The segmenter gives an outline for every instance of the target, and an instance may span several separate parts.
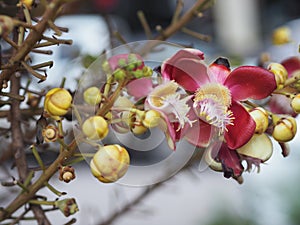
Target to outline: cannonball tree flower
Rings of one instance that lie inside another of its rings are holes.
[[[240,102],[249,99],[263,99],[270,95],[276,88],[276,81],[273,73],[265,69],[254,66],[241,66],[231,71],[228,60],[224,58],[219,58],[214,62],[208,66],[203,62],[204,58],[204,54],[200,51],[195,49],[182,49],[162,64],[161,69],[162,77],[166,80],[173,80],[188,92],[194,93],[193,103],[193,107],[198,118],[211,126],[218,128],[220,134],[224,134],[225,142],[229,149],[236,149],[248,142],[253,135],[256,127],[255,122]],[[195,126],[192,126],[191,129],[200,129]],[[191,140],[187,134],[187,138]],[[191,134],[194,132],[188,132]]]
[[[126,87],[128,94],[134,97],[135,100],[140,101],[140,99],[144,99],[144,106],[145,110],[159,112],[161,119],[158,125],[164,132],[169,146],[172,150],[176,150],[176,142],[187,136],[189,137],[188,141],[192,144],[201,147],[207,147],[214,131],[213,127],[206,123],[198,119],[192,108],[192,100],[193,96],[185,91],[179,84],[172,80],[166,80],[159,83],[154,82],[151,78],[142,78],[131,81]],[[192,126],[196,127],[191,130]]]

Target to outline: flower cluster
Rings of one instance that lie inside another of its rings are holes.
[[[210,168],[222,172],[226,178],[232,177],[241,183],[244,170],[250,171],[253,166],[259,167],[272,156],[273,146],[270,138],[273,137],[280,145],[286,154],[287,142],[293,139],[297,130],[296,122],[294,117],[299,111],[299,94],[295,94],[299,89],[296,82],[289,82],[289,78],[294,76],[300,67],[300,59],[292,58],[280,63],[271,63],[265,68],[257,66],[241,66],[231,70],[228,59],[220,57],[209,65],[205,64],[204,53],[196,49],[186,48],[180,50],[164,61],[159,67],[151,68],[143,61],[142,57],[136,54],[122,54],[113,56],[102,63],[102,69],[107,75],[107,83],[102,87],[94,86],[87,87],[82,93],[82,98],[86,107],[94,107],[96,113],[90,116],[86,114],[85,118],[78,118],[84,142],[96,147],[97,151],[90,162],[92,174],[99,180],[106,183],[116,181],[124,176],[129,167],[130,155],[125,146],[116,143],[103,145],[101,141],[107,139],[111,128],[114,132],[141,135],[156,127],[164,132],[166,141],[170,149],[175,151],[178,142],[184,140],[204,152],[204,158]],[[45,99],[45,114],[56,119],[66,114],[71,106],[72,96],[64,89],[55,88],[49,91]],[[42,132],[46,141],[51,141],[52,135],[56,141],[55,127],[48,125]],[[290,107],[281,107],[282,99],[278,100],[278,96],[283,96]],[[243,160],[247,162],[247,169],[242,165]]]

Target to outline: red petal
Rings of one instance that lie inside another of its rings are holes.
[[[250,140],[253,135],[255,131],[256,124],[255,122],[250,115],[243,106],[236,102],[233,102],[230,108],[229,108],[233,113],[234,118],[233,123],[235,125],[227,125],[228,130],[225,134],[225,139],[229,148],[233,149],[237,149],[245,144]]]
[[[241,66],[231,72],[223,84],[230,89],[232,96],[233,100],[239,101],[240,100],[244,100],[248,98],[257,99],[262,99],[270,95],[276,88],[276,83],[274,74],[267,70],[259,67],[253,66]]]
[[[286,69],[289,75],[289,78],[293,72],[297,70],[300,70],[300,58],[295,56],[296,57],[291,57],[281,62],[281,63]]]
[[[242,173],[244,169],[241,163],[241,161],[237,152],[234,150],[229,149],[225,142],[223,143],[219,151],[217,159],[223,164],[224,177],[228,178],[233,177],[239,177]]]
[[[201,84],[203,84],[209,81],[207,71],[207,67],[202,61],[204,57],[202,52],[198,50],[194,49],[185,49],[179,51],[173,56],[162,64],[161,70],[162,76],[166,79],[170,80],[174,80],[184,88],[185,90],[193,92],[197,90]]]

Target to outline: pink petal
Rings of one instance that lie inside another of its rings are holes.
[[[136,98],[134,99],[139,99],[145,97],[153,90],[153,86],[152,79],[149,77],[146,77],[142,78],[133,80],[127,84],[126,88],[129,95],[130,95]]]
[[[300,70],[300,58],[295,56],[296,57],[291,57],[281,62],[281,63],[286,69],[288,73],[289,77],[291,76],[294,71],[299,70]]]
[[[194,49],[184,49],[179,51],[173,56],[167,60],[162,64],[161,71],[163,77],[168,80],[174,80],[184,88],[185,90],[193,92],[197,90],[201,84],[203,84],[209,81],[207,70],[207,66],[202,62],[204,58],[203,54],[201,51]]]
[[[219,83],[223,84],[230,73],[230,68],[223,64],[221,64],[223,60],[224,61],[228,63],[227,59],[222,58],[218,58],[215,62],[210,65],[208,71],[210,77],[215,81]]]
[[[297,115],[290,105],[291,101],[291,99],[283,95],[272,95],[268,104],[270,108],[271,112],[279,114],[288,114],[294,117],[297,116]]]
[[[250,115],[243,106],[236,102],[232,102],[232,104],[230,108],[229,108],[233,113],[234,118],[233,123],[233,125],[227,125],[228,132],[225,132],[225,139],[229,148],[232,149],[236,149],[242,146],[248,142],[254,134],[256,125],[255,122]]]
[[[158,126],[165,134],[167,141],[167,142],[169,146],[172,150],[176,150],[176,141],[177,137],[176,133],[176,129],[165,114],[161,113],[162,120],[160,124]]]
[[[185,135],[185,139],[190,143],[198,147],[208,147],[208,146],[214,135],[216,133],[211,125],[200,120],[197,122],[192,124],[192,126],[191,128],[190,126]]]
[[[244,100],[248,98],[257,99],[262,99],[270,95],[276,88],[276,83],[274,74],[265,69],[259,67],[253,66],[241,66],[231,72],[223,84],[230,89],[232,95],[232,99],[236,101]]]
[[[224,177],[228,178],[233,177],[235,178],[241,176],[241,175],[244,170],[243,166],[242,166],[240,158],[237,152],[234,150],[229,149],[225,142],[223,143],[218,153],[217,159],[222,163],[223,167]]]

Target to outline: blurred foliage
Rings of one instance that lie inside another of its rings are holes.
[[[252,219],[244,217],[237,215],[229,214],[224,212],[222,213],[218,213],[216,217],[209,223],[206,225],[257,225],[257,223]]]

